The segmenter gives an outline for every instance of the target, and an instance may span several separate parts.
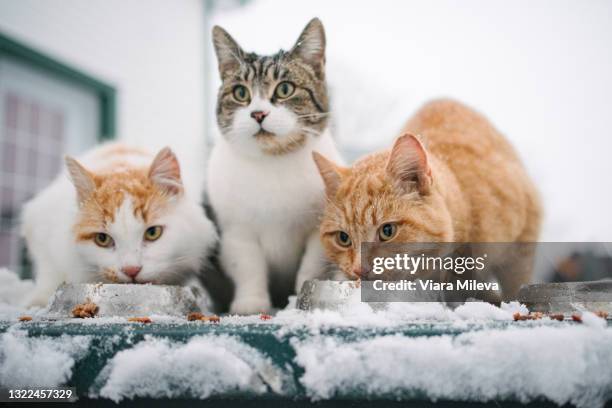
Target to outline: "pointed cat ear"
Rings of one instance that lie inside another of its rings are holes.
[[[212,30],[213,42],[218,62],[218,66],[221,78],[224,79],[225,75],[238,69],[243,62],[244,52],[235,40],[222,28],[218,26],[214,26]]]
[[[411,134],[404,134],[397,139],[392,149],[387,165],[387,171],[394,179],[398,180],[402,188],[407,192],[416,186],[421,195],[426,195],[430,193],[432,181],[431,170],[428,163],[427,154],[422,144],[417,137]]]
[[[96,186],[92,174],[81,165],[80,163],[70,156],[65,156],[65,163],[70,176],[70,178],[77,192],[77,198],[79,205],[87,200],[95,190]]]
[[[306,26],[300,35],[296,43],[290,52],[291,56],[300,59],[311,66],[317,75],[322,78],[324,74],[325,56],[325,50],[326,42],[324,29],[321,21],[317,18],[313,18]]]
[[[180,173],[180,168],[178,160],[175,155],[169,147],[166,147],[157,154],[150,167],[149,172],[149,179],[163,191],[170,195],[175,195],[181,193],[183,190],[183,186]]]
[[[317,152],[313,151],[312,154],[313,158],[325,185],[326,195],[330,198],[334,197],[341,182],[346,169],[338,166]]]

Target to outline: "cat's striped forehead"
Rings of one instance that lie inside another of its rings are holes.
[[[338,190],[334,200],[336,210],[335,215],[342,224],[351,226],[355,229],[366,229],[370,226],[376,226],[384,220],[392,215],[397,208],[395,203],[396,193],[387,181],[383,174],[363,172],[354,172],[343,181]]]
[[[387,170],[389,151],[372,154],[357,162],[344,173],[335,195],[328,203],[320,228],[325,235],[340,230],[347,232],[355,242],[369,242],[376,239],[376,232],[385,223],[393,223],[400,225],[397,242],[429,242],[448,241],[450,236],[447,219],[429,199],[421,197],[417,189],[407,191]]]
[[[255,53],[244,54],[233,70],[225,73],[218,95],[217,106],[217,120],[222,130],[228,129],[237,110],[245,107],[234,99],[232,95],[236,85],[243,85],[248,87],[253,96],[259,95],[273,104],[285,107],[295,114],[300,122],[318,131],[322,131],[326,127],[328,120],[329,104],[326,84],[324,78],[318,75],[311,65],[285,51],[281,50],[272,56],[262,56]],[[278,100],[274,94],[275,87],[282,81],[290,81],[295,87],[295,92],[291,97],[285,100]]]
[[[410,216],[406,211],[407,204],[414,205],[418,196],[417,192],[407,194],[397,187],[396,183],[386,170],[386,166],[388,159],[388,152],[378,152],[370,155],[356,162],[342,177],[334,198],[330,200],[324,220],[330,226],[342,227],[363,236],[368,235],[372,227],[376,227],[385,222],[402,220]]]
[[[246,54],[241,65],[239,70],[235,74],[234,80],[238,79],[245,82],[251,82],[262,83],[270,81],[277,81],[285,79],[288,73],[287,59],[288,55],[285,51],[281,50],[272,56],[261,56],[255,53]]]

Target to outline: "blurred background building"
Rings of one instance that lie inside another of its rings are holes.
[[[157,149],[169,144],[178,152],[189,189],[196,195],[203,185],[207,147],[218,137],[214,115],[215,94],[219,81],[209,33],[213,24],[223,25],[245,49],[265,53],[291,47],[306,22],[315,15],[322,19],[328,36],[327,71],[332,103],[333,131],[347,159],[388,146],[411,113],[426,100],[437,97],[456,97],[484,113],[513,142],[540,188],[546,211],[543,241],[612,241],[612,190],[606,176],[612,173],[612,161],[608,159],[612,144],[612,24],[612,2],[604,0],[577,2],[570,0],[515,1],[387,0],[338,1],[312,0],[305,2],[274,0],[0,0],[0,225],[0,265],[20,266],[22,253],[16,227],[20,205],[58,173],[63,153],[75,154],[106,138],[115,138]]]
[[[73,1],[1,0],[0,5],[0,130],[0,187],[1,218],[0,231],[0,264],[18,268],[22,258],[21,243],[18,237],[18,215],[21,204],[49,182],[61,167],[63,154],[77,154],[104,139],[116,138],[158,149],[169,143],[177,151],[183,164],[203,167],[204,147],[204,74],[205,2],[196,0],[168,1],[129,1],[109,0]],[[200,188],[204,173],[193,171],[189,180],[191,189]]]

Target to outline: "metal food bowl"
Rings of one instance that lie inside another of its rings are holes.
[[[316,309],[333,310],[337,310],[346,309],[364,303],[374,310],[378,311],[388,308],[389,304],[393,302],[403,302],[407,301],[405,297],[395,298],[391,298],[387,301],[376,301],[362,300],[362,287],[366,290],[372,287],[372,281],[348,281],[316,280],[311,280],[305,281],[297,298],[296,307],[301,310],[312,310]],[[425,294],[414,296],[413,302],[434,302],[439,301],[439,297]]]
[[[47,317],[54,319],[72,318],[72,309],[77,305],[85,303],[95,303],[98,307],[97,317],[126,317],[160,315],[185,316],[192,312],[200,311],[200,305],[206,305],[206,295],[190,287],[144,284],[64,284],[57,289],[48,307]]]
[[[577,282],[553,283],[547,283],[526,285],[521,288],[518,295],[518,300],[523,303],[532,311],[547,313],[568,313],[586,311],[590,311],[595,312],[600,311],[609,312],[612,316],[612,280],[603,280],[601,281]]]
[[[359,281],[343,281],[321,280],[309,280],[305,281],[298,296],[296,305],[298,309],[303,310],[323,309],[330,310],[338,310],[361,302],[361,290]],[[382,307],[382,303],[368,303],[374,308]]]
[[[560,313],[564,314],[587,311],[597,312],[601,311],[609,313],[609,318],[612,318],[612,280],[602,280],[604,281],[557,283],[550,283],[523,285],[516,299],[527,306],[530,311],[546,313]],[[297,299],[296,305],[298,309],[305,310],[323,309],[328,310],[339,310],[361,302],[361,288],[358,282],[353,281],[308,280],[304,283]],[[384,302],[368,302],[369,306],[376,310],[384,309],[388,304]]]

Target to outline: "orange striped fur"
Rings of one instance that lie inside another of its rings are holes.
[[[315,152],[314,157],[326,185],[328,201],[320,228],[321,238],[327,255],[350,278],[358,278],[360,273],[360,243],[378,241],[381,225],[391,222],[398,226],[393,242],[528,242],[537,241],[540,226],[541,212],[537,193],[518,157],[509,143],[484,117],[458,102],[443,100],[426,104],[405,126],[406,134],[397,140],[393,149],[371,154],[359,160],[350,168],[339,167]],[[520,284],[529,279],[530,271],[517,273],[511,282],[505,282],[509,293],[514,293]],[[338,241],[338,231],[344,231],[350,236],[351,246],[341,246]]]
[[[145,151],[116,144],[105,151],[103,157],[108,157],[108,166],[101,171],[91,172],[69,157],[67,161],[79,198],[79,213],[74,229],[77,241],[92,240],[97,233],[106,230],[107,226],[113,223],[118,210],[128,197],[131,201],[133,215],[145,224],[150,224],[164,213],[170,201],[175,198],[176,193],[182,193],[179,164],[174,155],[169,149],[163,149],[150,166],[135,167],[126,160],[127,156],[140,155],[146,157],[150,155]]]
[[[168,196],[148,178],[148,169],[132,169],[116,173],[100,174],[92,175],[96,186],[90,197],[82,203],[79,218],[74,228],[78,240],[90,240],[97,232],[105,230],[107,225],[113,222],[117,211],[127,197],[132,199],[134,216],[149,224],[162,213],[168,202]]]

